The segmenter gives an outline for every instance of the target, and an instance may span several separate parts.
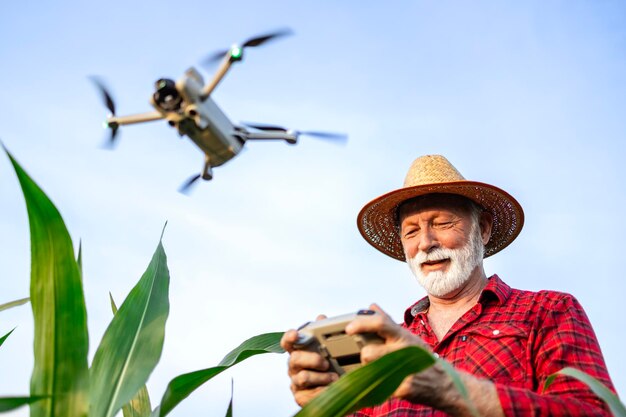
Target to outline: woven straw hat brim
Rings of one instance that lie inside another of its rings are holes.
[[[520,234],[524,221],[524,215],[522,207],[511,195],[497,187],[484,183],[465,180],[407,187],[392,191],[373,200],[360,211],[357,220],[359,230],[362,235],[372,246],[391,257],[405,262],[405,256],[400,239],[397,221],[397,208],[402,202],[415,197],[435,193],[446,193],[459,195],[469,198],[492,214],[493,218],[492,233],[489,241],[485,247],[485,258],[498,252],[510,244]]]

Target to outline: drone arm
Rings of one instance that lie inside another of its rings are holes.
[[[214,90],[219,83],[223,78],[231,66],[233,61],[230,54],[226,54],[221,63],[213,78],[210,82],[206,84],[202,91],[201,98],[203,101],[207,99]]]
[[[246,131],[242,136],[244,136],[245,140],[283,140],[291,144],[295,144],[297,142],[298,136],[292,133],[280,131],[251,132]]]
[[[107,119],[107,124],[110,126],[118,126],[153,121],[162,119],[165,117],[159,112],[150,112],[132,115],[126,116],[112,116]]]

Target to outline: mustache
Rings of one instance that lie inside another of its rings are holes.
[[[421,264],[425,262],[430,262],[453,258],[455,255],[455,250],[451,249],[443,248],[436,248],[427,253],[423,252],[419,252],[413,257],[413,261]]]

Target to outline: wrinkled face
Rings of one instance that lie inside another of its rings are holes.
[[[484,250],[484,244],[489,240],[490,222],[470,205],[460,197],[444,195],[431,195],[404,204],[399,210],[400,236],[409,266],[420,283],[430,295],[442,297],[462,287],[477,271],[482,262]]]

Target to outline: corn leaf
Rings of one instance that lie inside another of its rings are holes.
[[[410,346],[400,350],[392,352],[343,376],[315,398],[307,403],[294,417],[341,417],[348,413],[362,408],[379,404],[386,400],[396,389],[407,375],[419,372],[435,364],[435,357],[425,349],[415,346]]]
[[[0,337],[0,347],[8,337],[15,329],[14,327],[13,329],[6,334],[4,336]]]
[[[114,315],[116,315],[118,310],[117,306],[115,302],[111,293],[109,291],[110,302],[112,311]]]
[[[231,396],[229,404],[225,417],[232,417],[233,415],[233,406],[234,386],[234,382],[231,378]]]
[[[27,298],[23,298],[18,300],[13,301],[0,305],[0,311],[1,311],[27,303],[30,299],[28,296]]]
[[[133,399],[122,407],[123,417],[150,417],[151,413],[151,405],[149,396],[146,385],[143,385]],[[111,293],[109,293],[111,306],[113,314],[117,314],[118,309]]]
[[[108,327],[95,354],[90,373],[91,388],[90,393],[90,417],[113,417],[127,403],[132,399],[146,382],[161,356],[163,345],[165,326],[169,311],[168,291],[169,287],[169,274],[166,262],[166,255],[160,241],[148,267],[138,283],[131,291]]]
[[[20,183],[26,203],[30,227],[31,249],[31,270],[30,297],[34,319],[34,363],[30,387],[31,397],[42,396],[48,397],[31,404],[31,417],[79,417],[87,415],[88,369],[87,364],[88,342],[86,315],[82,284],[70,236],[59,212],[49,199],[7,151]]]
[[[123,413],[123,417],[151,417],[151,408],[149,395],[145,384],[137,393],[129,403],[125,404],[122,408]]]
[[[267,353],[284,353],[284,351],[280,346],[280,340],[283,334],[282,332],[264,334],[252,337],[230,352],[222,359],[218,366],[180,375],[170,381],[162,398],[159,408],[159,416],[163,417],[169,413],[177,405],[188,396],[196,389],[206,382],[225,370],[250,357],[255,355]]]
[[[600,398],[607,403],[612,413],[616,417],[626,417],[626,407],[612,391],[599,381],[586,373],[574,368],[567,367],[549,376],[544,385],[544,391],[551,385],[556,377],[560,375],[566,375],[577,379],[585,384]]]
[[[77,259],[77,265],[79,269],[79,273],[82,281],[83,277],[82,258],[82,241],[83,240],[79,241],[79,245]]]
[[[11,411],[22,406],[33,403],[47,397],[37,396],[39,397],[0,397],[0,412],[6,412]]]

